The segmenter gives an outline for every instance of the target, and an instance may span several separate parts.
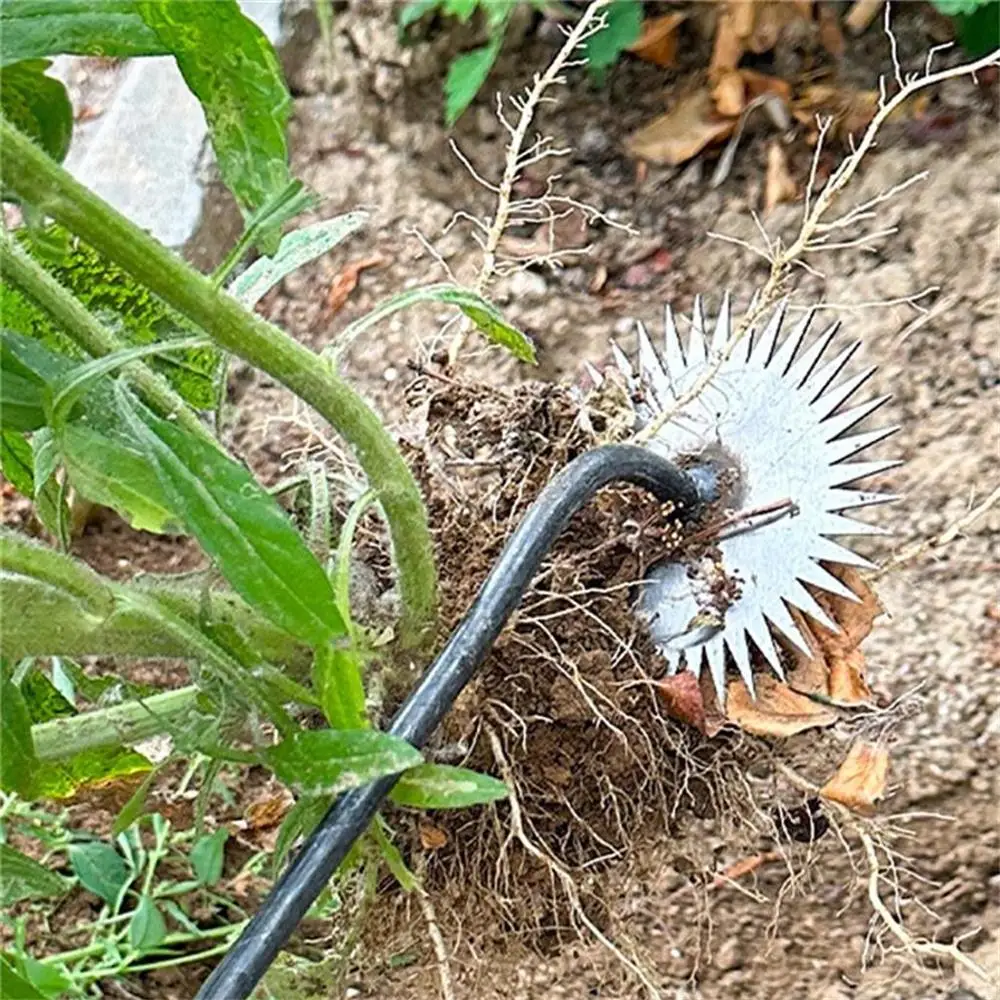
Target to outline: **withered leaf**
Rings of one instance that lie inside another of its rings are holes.
[[[864,814],[873,812],[877,801],[883,796],[887,781],[889,761],[889,753],[884,747],[858,740],[852,747],[836,773],[820,790],[820,795],[829,800],[837,802],[854,811]]]
[[[629,47],[629,51],[646,61],[667,68],[674,66],[677,46],[677,29],[687,16],[684,12],[673,12],[662,16],[646,19],[643,23],[639,39]]]
[[[796,692],[788,685],[769,675],[763,675],[756,679],[757,698],[753,698],[742,680],[731,680],[727,687],[726,717],[745,731],[760,736],[789,737],[807,729],[832,725],[839,718],[833,709]]]
[[[654,120],[633,134],[628,141],[628,149],[633,156],[654,162],[677,166],[686,161],[710,144],[724,139],[734,130],[737,120],[733,118],[720,118],[715,114],[713,97],[708,90],[700,90],[681,98],[670,111]]]
[[[665,710],[670,717],[693,727],[710,737],[718,733],[725,721],[718,712],[714,699],[708,704],[699,680],[691,671],[686,670],[660,680],[657,685]]]
[[[449,839],[447,833],[439,827],[429,822],[424,821],[419,824],[418,831],[420,841],[422,848],[426,851],[434,851],[439,850],[447,845]]]
[[[777,141],[771,141],[768,150],[764,198],[764,217],[767,218],[778,204],[793,200],[797,193],[797,186],[789,171],[787,158],[783,149]]]

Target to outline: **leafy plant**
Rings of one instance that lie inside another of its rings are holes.
[[[984,55],[1000,45],[1000,2],[996,0],[931,0],[934,7],[943,14],[952,18],[958,39],[964,48],[973,56]]]
[[[485,44],[455,58],[449,66],[444,84],[445,104],[445,121],[450,127],[458,120],[483,86],[501,50],[508,24],[519,0],[409,0],[399,11],[398,22],[401,39],[406,39],[412,26],[422,19],[434,14],[455,18],[461,23],[468,23],[477,13],[481,14],[488,40]],[[595,79],[602,80],[607,70],[614,65],[621,53],[639,38],[642,19],[642,0],[612,0],[605,13],[606,24],[586,40],[585,51],[588,67]],[[550,0],[529,0],[530,6],[540,11],[546,11],[553,6]]]
[[[379,729],[371,686],[381,660],[423,655],[435,623],[436,575],[427,516],[415,479],[382,422],[332,365],[253,313],[253,305],[275,284],[361,229],[367,217],[357,212],[280,233],[318,199],[289,173],[285,129],[289,98],[274,52],[233,0],[217,0],[208,16],[199,5],[122,0],[6,0],[0,8],[1,190],[20,205],[26,225],[0,235],[0,462],[8,483],[31,499],[55,546],[0,528],[0,594],[5,616],[0,642],[0,821],[46,843],[41,861],[17,850],[0,835],[0,889],[7,904],[21,908],[79,885],[103,906],[91,945],[39,961],[30,955],[23,916],[10,916],[14,946],[0,958],[3,995],[82,996],[99,980],[191,958],[181,951],[200,941],[204,959],[226,948],[247,915],[203,929],[183,906],[185,894],[211,891],[224,872],[226,830],[195,834],[173,831],[161,816],[143,814],[159,768],[131,747],[154,734],[172,737],[172,760],[187,758],[190,774],[203,773],[197,827],[222,767],[266,767],[298,797],[282,826],[272,861],[278,865],[298,838],[310,833],[335,794],[385,775],[403,775],[394,802],[409,808],[464,808],[503,797],[505,786],[491,777],[427,762],[417,749]],[[213,276],[202,275],[124,218],[59,167],[71,137],[65,90],[45,73],[47,56],[59,53],[173,56],[204,108],[221,174],[244,210],[244,232]],[[236,355],[283,384],[332,425],[356,456],[368,486],[335,531],[330,474],[317,462],[296,478],[305,515],[296,521],[278,499],[285,486],[266,488],[218,442],[204,415],[222,407],[227,364]],[[104,577],[71,555],[77,504],[107,505],[143,531],[191,535],[213,566],[192,578],[160,577],[124,583]],[[350,571],[356,526],[373,509],[388,525],[402,611],[392,634],[375,636],[350,605]],[[535,359],[531,342],[482,297],[455,285],[430,285],[390,299],[345,331],[345,343],[414,301],[434,301],[459,309],[491,340],[527,362]],[[107,842],[46,828],[31,803],[84,794],[93,783],[126,778],[138,784]],[[186,660],[194,683],[176,690],[138,689],[109,672],[94,678],[76,660],[97,656]],[[408,889],[416,884],[381,816],[346,864],[360,867],[373,893],[382,864]],[[172,875],[180,844],[191,877]],[[223,58],[212,39],[223,30],[228,40]],[[254,245],[265,254],[244,265]]]

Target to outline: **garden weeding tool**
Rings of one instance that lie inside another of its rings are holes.
[[[782,339],[783,305],[759,333],[747,332],[702,391],[651,433],[645,445],[609,445],[582,455],[565,468],[543,490],[509,540],[469,612],[393,720],[390,732],[419,747],[428,739],[487,654],[551,546],[571,518],[602,486],[621,481],[633,483],[672,503],[685,520],[709,502],[737,511],[709,535],[710,549],[696,562],[663,562],[646,579],[640,603],[654,639],[674,671],[683,667],[698,673],[706,661],[721,699],[729,660],[752,690],[751,647],[780,675],[782,668],[772,631],[806,652],[806,641],[789,610],[789,604],[837,631],[805,585],[857,600],[820,562],[867,566],[868,562],[830,538],[877,531],[844,515],[844,511],[894,499],[890,496],[845,488],[898,463],[846,461],[892,433],[896,428],[846,434],[888,399],[882,396],[844,410],[843,406],[874,372],[870,368],[837,384],[837,378],[860,345],[855,341],[824,363],[823,358],[837,331],[835,325],[806,348],[810,313]],[[241,1000],[249,994],[359,836],[363,835],[398,776],[387,776],[338,798],[235,944],[199,992],[198,1000]],[[684,344],[668,307],[664,351],[659,354],[640,326],[637,367],[615,346],[615,360],[632,396],[639,428],[647,428],[700,380],[730,339],[732,322],[728,296],[709,337],[699,300]],[[595,384],[604,377],[592,369]]]

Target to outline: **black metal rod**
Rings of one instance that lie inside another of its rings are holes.
[[[615,444],[588,452],[572,462],[542,491],[507,544],[468,613],[394,719],[389,732],[419,747],[425,743],[480,665],[533,578],[545,556],[572,517],[602,487],[622,480],[646,488],[662,501],[673,501],[679,510],[689,514],[715,495],[715,473],[707,466],[685,472],[645,448]],[[364,833],[399,776],[394,774],[341,795],[334,803],[239,938],[197,994],[196,1000],[246,1000],[359,836]]]

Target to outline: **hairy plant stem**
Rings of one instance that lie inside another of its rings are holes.
[[[32,726],[32,736],[37,756],[42,761],[64,759],[82,751],[123,743],[135,743],[159,734],[169,729],[171,724],[193,708],[199,693],[197,686],[191,685],[146,698],[68,717],[58,718]]]
[[[361,397],[318,356],[244,307],[77,181],[5,119],[0,119],[0,144],[3,150],[1,169],[4,185],[69,229],[142,282],[174,309],[191,319],[220,346],[272,376],[315,409],[350,444],[385,513],[393,545],[403,609],[400,637],[406,648],[413,648],[430,638],[436,611],[436,569],[426,512],[418,486],[386,428]]]
[[[46,311],[59,325],[62,331],[89,355],[99,357],[113,353],[127,346],[93,316],[79,300],[6,234],[0,234],[0,275]],[[186,430],[205,438],[212,438],[197,415],[171,387],[168,382],[141,362],[135,362],[122,369],[125,376],[148,404],[164,417],[173,419]]]

